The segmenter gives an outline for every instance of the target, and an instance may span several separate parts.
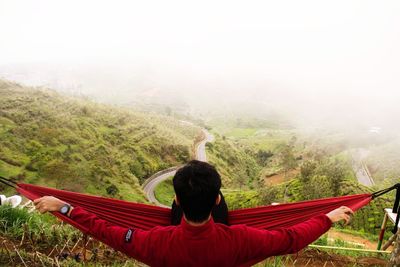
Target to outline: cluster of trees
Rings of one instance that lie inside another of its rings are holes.
[[[259,188],[260,204],[270,204],[273,202],[285,202],[306,200],[322,198],[342,195],[342,185],[344,181],[354,180],[351,168],[347,164],[347,163],[337,159],[332,159],[328,157],[326,157],[316,160],[315,158],[311,159],[303,160],[299,168],[299,174],[293,179],[282,184],[271,186],[260,186]]]
[[[341,183],[345,180],[347,171],[343,164],[336,160],[324,160],[320,161],[308,160],[301,165],[300,170],[300,174],[298,178],[302,185],[302,194],[305,199],[311,199],[327,197],[340,195]]]
[[[299,168],[300,172],[295,178],[282,184],[272,186],[260,186],[258,190],[258,205],[267,205],[276,202],[284,203],[315,199],[336,196],[340,196],[372,192],[373,189],[360,185],[355,178],[350,165],[345,159],[332,158],[328,155],[322,156],[319,154],[315,156],[303,161]],[[349,227],[359,231],[375,234],[379,233],[380,225],[383,219],[384,209],[392,206],[393,200],[393,195],[386,195],[378,198],[360,210],[355,214]]]

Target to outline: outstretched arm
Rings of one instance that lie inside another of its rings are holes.
[[[114,225],[104,220],[99,218],[94,214],[86,211],[79,207],[71,207],[68,216],[72,219],[88,229],[90,235],[117,250],[148,264],[150,259],[150,241],[151,231],[145,231],[137,229],[132,229]],[[61,200],[51,196],[47,196],[33,200],[36,207],[41,213],[59,211],[67,203]]]
[[[258,259],[255,262],[259,261],[271,256],[295,253],[299,251],[317,239],[329,229],[333,223],[344,220],[348,223],[353,212],[349,207],[341,207],[326,214],[321,214],[306,221],[290,227],[273,230],[261,230],[253,228],[247,228],[247,244],[241,249],[244,253],[247,260],[252,259]]]

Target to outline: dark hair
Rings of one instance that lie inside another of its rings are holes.
[[[194,222],[202,222],[206,220],[210,214],[212,209],[214,206],[221,187],[221,179],[219,174],[216,170],[215,167],[205,162],[195,160],[194,159],[177,171],[173,179],[173,184],[176,195],[187,219]]]

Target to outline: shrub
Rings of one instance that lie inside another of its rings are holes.
[[[113,184],[112,184],[106,188],[107,195],[108,194],[112,196],[114,196],[118,194],[119,193],[119,189]]]

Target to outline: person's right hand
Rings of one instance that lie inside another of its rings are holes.
[[[52,212],[53,211],[60,211],[61,207],[67,203],[59,199],[52,196],[45,196],[34,200],[33,202],[36,208],[40,213],[44,213],[48,211]]]
[[[349,208],[345,206],[342,206],[342,207],[335,209],[325,215],[334,223],[337,222],[341,220],[345,220],[346,224],[348,224],[350,220],[352,214],[354,214],[354,212]]]

